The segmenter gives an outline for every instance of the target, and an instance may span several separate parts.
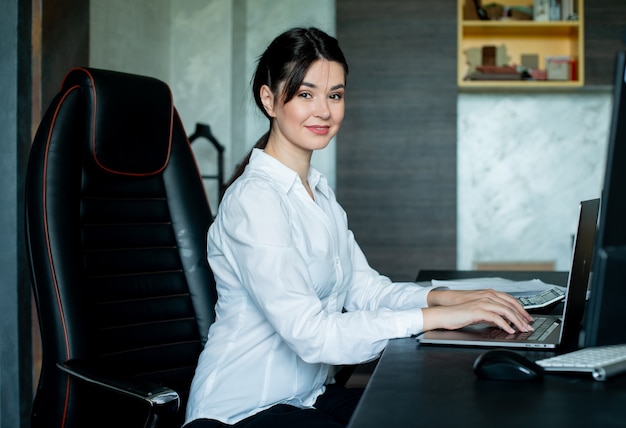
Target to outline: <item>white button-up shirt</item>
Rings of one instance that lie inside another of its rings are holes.
[[[279,403],[305,408],[311,407],[324,389],[330,366],[366,362],[377,357],[391,338],[407,337],[420,332],[423,325],[421,308],[426,306],[427,288],[411,283],[394,283],[371,268],[348,228],[346,214],[337,201],[324,176],[311,166],[308,181],[314,193],[313,201],[295,172],[261,150],[255,149],[244,173],[227,191],[220,205],[217,216],[208,233],[208,259],[216,278],[218,295],[215,323],[210,327],[207,344],[200,357],[187,408],[187,419],[208,418],[231,424]]]

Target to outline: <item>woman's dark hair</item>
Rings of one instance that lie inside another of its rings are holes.
[[[320,59],[337,62],[343,66],[346,76],[348,72],[348,65],[336,39],[317,28],[293,28],[276,37],[258,59],[257,67],[252,80],[252,89],[255,101],[258,107],[269,120],[271,129],[272,119],[265,110],[260,97],[260,90],[263,85],[267,85],[273,93],[276,99],[281,99],[285,103],[289,102],[295,95],[312,63]],[[228,185],[232,184],[243,172],[250,158],[251,151],[242,163],[238,165]],[[269,137],[269,130],[257,142],[254,147],[262,149],[266,147]],[[278,94],[279,86],[284,82],[282,93]]]

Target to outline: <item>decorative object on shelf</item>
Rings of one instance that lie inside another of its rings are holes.
[[[474,63],[470,68],[465,78],[466,80],[485,81],[519,80],[530,77],[522,69],[508,64],[510,59],[506,52],[506,46],[483,46],[481,49],[481,63],[477,63],[478,55],[471,51]]]
[[[496,46],[483,46],[482,49],[482,65],[485,66],[495,66],[496,64]]]
[[[467,76],[468,80],[520,80],[526,76],[523,73],[515,67],[511,66],[481,66],[476,67],[476,72]]]
[[[533,6],[509,5],[495,2],[489,3],[483,6],[480,0],[473,0],[473,6],[466,2],[464,8],[464,20],[533,20]]]
[[[467,69],[465,74],[466,76],[475,75],[478,67],[485,65],[505,66],[510,63],[510,58],[507,52],[506,46],[502,45],[497,46],[491,46],[496,50],[493,59],[493,63],[486,63],[484,57],[484,47],[470,48],[465,51]]]
[[[522,54],[521,57],[521,66],[527,69],[538,69],[539,67],[539,58],[537,54]]]
[[[533,20],[533,8],[529,6],[513,5],[506,5],[499,3],[488,3],[484,8],[490,20]]]
[[[484,20],[488,20],[489,18],[486,11],[485,10],[481,5],[481,0],[473,0],[475,16],[478,18],[476,19]]]
[[[547,80],[560,80],[567,81],[576,79],[576,61],[570,57],[564,56],[553,56],[549,57],[546,57],[546,64]]]

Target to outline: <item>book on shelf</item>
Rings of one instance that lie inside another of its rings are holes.
[[[561,20],[561,0],[550,0],[550,9],[549,13],[550,17],[550,21],[557,21]]]
[[[570,20],[577,20],[577,17],[574,2],[576,1],[574,0],[561,0],[561,19],[565,21]]]
[[[533,9],[533,19],[536,21],[550,21],[550,8],[551,0],[534,0]]]
[[[533,19],[536,21],[553,21],[576,20],[577,18],[575,4],[575,0],[534,0],[533,7]]]

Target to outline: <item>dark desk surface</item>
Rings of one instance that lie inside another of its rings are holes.
[[[573,428],[626,427],[626,374],[601,382],[595,381],[588,377],[550,374],[545,376],[541,382],[509,382],[478,379],[472,369],[474,359],[486,349],[450,347],[420,346],[414,338],[392,340],[384,352],[367,386],[363,397],[348,427],[355,428],[438,427],[564,427]],[[543,351],[527,351],[526,355],[535,360],[553,354]]]
[[[486,348],[420,346],[414,338],[391,340],[369,381],[362,399],[350,423],[348,428],[451,427],[548,427],[552,428],[603,427],[626,427],[626,374],[601,382],[579,375],[547,374],[541,382],[509,382],[478,379],[473,372],[473,362]],[[429,271],[419,275],[417,280],[444,279],[482,276],[485,273]],[[553,272],[538,276],[545,281],[565,286],[567,273]],[[548,351],[518,351],[534,360],[554,355]],[[502,275],[517,280],[531,279],[537,276],[532,273]]]

